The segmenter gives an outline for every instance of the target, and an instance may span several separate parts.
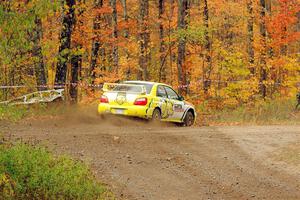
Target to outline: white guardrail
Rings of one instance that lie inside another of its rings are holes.
[[[60,98],[64,100],[64,89],[60,89],[54,90],[54,89],[52,90],[48,90],[35,92],[21,96],[11,100],[7,101],[0,102],[0,104],[11,105],[25,105],[39,103],[48,103]]]

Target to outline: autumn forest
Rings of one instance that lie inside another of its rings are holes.
[[[257,100],[269,99],[281,97],[293,97],[300,88],[300,0],[294,0],[0,0],[0,100],[5,100],[34,91],[65,87],[70,100],[79,102],[86,97],[95,97],[104,82],[119,82],[123,80],[142,80],[163,82],[171,85],[195,104],[208,100],[215,102],[219,105],[238,105]]]

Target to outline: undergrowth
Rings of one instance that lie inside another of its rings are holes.
[[[68,106],[62,103],[61,104],[55,103],[57,104],[44,104],[24,105],[0,105],[0,120],[6,120],[14,122],[16,122],[22,119],[27,118],[37,118],[47,116],[55,116],[63,114],[69,110]]]
[[[234,108],[230,107],[226,107],[221,110],[208,109],[203,107],[204,106],[200,107],[200,114],[205,113],[203,119],[208,123],[225,123],[256,124],[300,124],[300,110],[295,110],[296,101],[293,99],[279,99],[275,100],[268,100],[255,102],[251,104],[247,104],[235,107]]]
[[[300,124],[300,107],[297,111],[295,110],[296,100],[294,99],[275,99],[273,100],[258,101],[238,106],[231,106],[225,105],[221,107],[223,108],[211,106],[212,103],[208,101],[196,106],[196,108],[198,115],[197,124],[202,125],[213,124],[283,124]],[[97,103],[92,103],[88,105],[80,105],[78,106],[68,105],[64,103],[57,103],[55,104],[44,104],[9,106],[0,106],[0,120],[7,120],[16,122],[22,119],[46,117],[60,116],[64,114],[69,114],[85,112],[92,114],[97,112]]]
[[[0,120],[4,120],[17,121],[25,117],[27,113],[27,108],[24,106],[12,106],[0,105]]]
[[[0,147],[0,200],[21,199],[41,199],[45,200],[68,199],[88,199],[95,200],[99,199],[103,200],[108,199],[114,199],[112,194],[102,185],[98,183],[92,175],[87,166],[78,161],[75,161],[65,156],[55,157],[44,148],[40,147],[35,147],[23,144],[9,145],[2,144]]]

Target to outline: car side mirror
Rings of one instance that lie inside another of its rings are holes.
[[[180,101],[184,101],[184,97],[183,96],[179,96],[178,100]]]

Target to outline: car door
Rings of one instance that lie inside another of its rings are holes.
[[[156,96],[157,96],[159,100],[159,104],[161,111],[161,115],[162,119],[164,119],[168,117],[169,116],[168,112],[168,108],[169,100],[165,89],[162,85],[158,85],[157,88]]]
[[[182,117],[184,113],[184,101],[180,100],[180,96],[170,87],[166,86],[164,86],[165,90],[166,90],[167,94],[169,100],[172,105],[172,115],[169,116],[168,119],[173,120],[181,120]]]

